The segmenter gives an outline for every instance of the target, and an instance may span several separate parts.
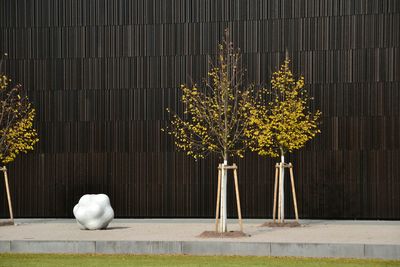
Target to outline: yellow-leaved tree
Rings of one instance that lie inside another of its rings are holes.
[[[8,86],[10,81],[5,75],[0,75],[0,160],[4,165],[13,161],[19,153],[25,153],[30,150],[33,150],[34,144],[38,142],[38,139],[36,131],[33,126],[33,123],[35,115],[35,110],[31,105],[27,96],[22,96],[21,94],[22,88],[20,84],[13,87]]]
[[[242,83],[243,77],[243,71],[240,67],[240,55],[239,51],[230,40],[228,30],[226,30],[224,40],[218,47],[215,63],[210,62],[210,71],[202,86],[192,85],[194,86],[181,85],[182,96],[181,100],[184,105],[184,110],[183,114],[172,113],[172,118],[170,126],[165,131],[173,137],[176,147],[196,159],[205,157],[210,153],[218,153],[226,166],[228,163],[228,158],[235,155],[242,156],[246,146],[244,131],[248,123],[250,102],[251,100],[251,87],[243,87]],[[221,187],[221,218],[219,228],[220,232],[227,232],[227,222],[226,187],[227,173],[223,167]]]
[[[285,154],[301,148],[319,132],[318,125],[318,121],[321,115],[320,111],[311,112],[308,107],[310,98],[304,88],[304,77],[295,78],[289,66],[290,61],[287,57],[279,70],[273,73],[271,83],[272,88],[268,90],[264,90],[264,97],[258,99],[251,109],[251,116],[249,126],[246,130],[246,134],[249,139],[248,144],[251,150],[255,151],[260,155],[267,155],[273,157],[281,157],[281,162],[285,163]],[[280,189],[283,197],[283,183],[284,169],[282,168],[280,172],[282,176]],[[284,204],[282,203],[280,212],[281,218],[284,218]]]
[[[8,186],[7,170],[5,165],[11,162],[16,158],[18,154],[27,152],[34,149],[34,145],[38,142],[38,138],[37,133],[33,126],[33,123],[35,115],[35,110],[32,106],[27,96],[22,93],[24,93],[21,85],[11,86],[10,84],[11,80],[6,75],[2,73],[0,69],[0,162],[4,165],[1,169],[4,173],[10,214],[11,220],[13,218],[10,193]],[[3,62],[0,60],[0,68],[1,68]]]

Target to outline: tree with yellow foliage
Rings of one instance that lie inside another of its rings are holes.
[[[34,144],[38,142],[37,133],[33,126],[33,123],[35,115],[35,110],[31,105],[27,96],[22,96],[22,85],[10,86],[10,80],[5,74],[0,74],[0,161],[4,164],[12,162],[19,153],[25,153],[30,150],[33,150]]]
[[[246,130],[246,136],[250,138],[248,142],[250,149],[256,152],[260,155],[267,155],[273,157],[281,157],[281,162],[285,163],[285,154],[301,148],[319,132],[318,125],[318,121],[321,115],[321,111],[311,112],[308,108],[308,103],[310,98],[304,88],[304,77],[300,77],[296,81],[289,67],[290,60],[287,58],[279,70],[273,73],[271,82],[272,90],[264,90],[265,93],[263,99],[259,98],[251,109],[251,115],[249,127]],[[282,185],[279,188],[283,197],[283,193],[284,168],[280,169]],[[280,212],[283,219],[284,217],[284,204],[282,203]]]
[[[240,55],[239,51],[230,40],[228,30],[226,30],[224,40],[218,47],[218,51],[216,61],[214,64],[210,62],[211,69],[208,73],[208,77],[204,82],[204,86],[199,87],[196,84],[192,86],[181,85],[182,95],[181,101],[184,105],[184,109],[183,116],[173,113],[170,127],[166,131],[173,137],[176,147],[196,159],[205,157],[210,153],[214,153],[219,154],[225,165],[228,165],[228,158],[235,155],[242,156],[246,146],[244,132],[248,122],[250,102],[251,100],[251,88],[242,88],[243,71],[240,67]],[[225,169],[223,168],[221,188],[221,216],[219,232],[227,232],[227,226],[226,213],[227,209],[226,200],[226,188],[227,174]]]
[[[33,148],[38,141],[37,133],[33,126],[33,123],[35,115],[35,110],[31,105],[27,96],[23,95],[22,85],[10,86],[11,80],[6,75],[1,72],[1,67],[3,62],[1,59],[0,64],[0,161],[4,166],[0,168],[4,175],[9,210],[11,222],[9,223],[13,224],[13,215],[10,192],[8,183],[7,170],[5,165],[11,162],[21,153],[26,153]]]

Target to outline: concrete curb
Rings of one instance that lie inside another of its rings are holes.
[[[362,244],[294,243],[243,242],[215,241],[45,241],[23,240],[9,240],[5,241],[0,241],[0,253],[91,253],[114,254],[177,254],[200,255],[230,255],[253,256],[290,256],[313,257],[362,258],[400,259],[400,245]]]

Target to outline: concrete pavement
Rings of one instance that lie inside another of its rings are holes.
[[[266,220],[244,220],[244,232],[250,235],[249,237],[233,238],[198,238],[199,234],[207,230],[214,230],[214,221],[210,219],[115,219],[106,230],[88,231],[80,230],[73,219],[18,219],[15,226],[0,226],[0,252],[62,253],[124,253],[147,254],[184,254],[207,255],[243,255],[278,256],[335,257],[370,258],[400,259],[400,221],[347,221],[301,220],[302,227],[284,228],[259,227]],[[238,230],[237,220],[229,220],[229,230]]]

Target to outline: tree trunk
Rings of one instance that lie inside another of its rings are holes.
[[[220,219],[219,232],[227,232],[227,170],[224,168],[222,168],[221,187],[221,193],[220,198],[221,196],[220,205],[220,215],[221,213]],[[222,164],[223,167],[228,165],[228,161],[226,156],[224,159],[223,166]]]
[[[281,202],[281,210],[279,211],[281,215],[282,216],[280,216],[283,223],[284,219],[284,176],[285,178],[284,173],[285,169],[283,166],[284,162],[285,164],[285,159],[284,154],[281,154],[281,165],[280,176],[280,181],[279,186],[280,184]]]

